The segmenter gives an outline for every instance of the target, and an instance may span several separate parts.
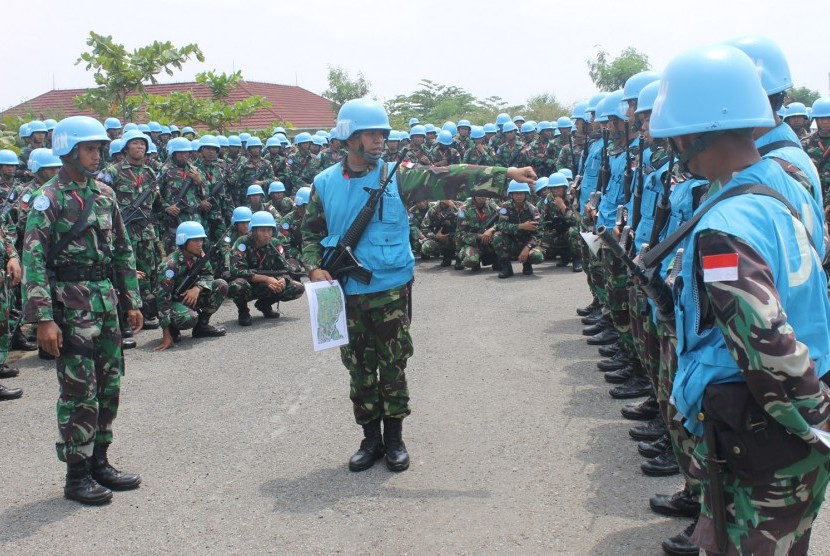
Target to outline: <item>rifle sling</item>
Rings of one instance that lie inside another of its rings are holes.
[[[95,200],[94,195],[88,198],[85,203],[81,213],[67,234],[63,236],[58,243],[50,248],[45,261],[45,266],[51,269],[55,260],[71,242],[78,238],[89,226],[88,219],[95,205]]]

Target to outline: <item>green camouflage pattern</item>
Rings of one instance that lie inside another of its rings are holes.
[[[321,171],[321,164],[319,159],[314,155],[309,152],[305,154],[299,152],[294,155],[289,157],[286,167],[284,182],[288,193],[295,193],[300,187],[311,186],[315,175]]]
[[[278,238],[272,238],[268,243],[261,247],[257,247],[252,235],[247,233],[237,239],[230,250],[229,257],[229,267],[232,280],[229,285],[228,296],[239,302],[246,302],[254,299],[261,300],[270,304],[282,301],[292,301],[302,296],[305,290],[301,283],[292,279],[287,275],[293,270],[283,256],[283,248]],[[278,294],[274,293],[263,284],[256,284],[251,281],[254,269],[282,272],[286,283],[284,291]]]
[[[830,136],[821,136],[817,130],[809,136],[802,139],[802,146],[815,165],[819,174],[822,190],[824,206],[825,210],[830,204]]]
[[[269,183],[274,180],[273,170],[269,162],[261,157],[257,159],[249,156],[235,168],[230,182],[231,186],[230,196],[240,203],[244,200],[247,189],[250,185],[257,184],[261,185],[265,191]]]
[[[166,163],[159,175],[158,182],[160,198],[159,209],[164,230],[164,244],[168,253],[176,250],[175,241],[175,230],[182,221],[195,221],[205,225],[199,206],[200,201],[205,199],[204,176],[200,173],[202,180],[202,184],[193,183],[188,187],[192,180],[188,173],[191,168],[195,168],[195,164],[189,163],[184,167],[178,167],[172,159]],[[181,211],[178,216],[169,215],[163,211],[170,207],[187,186],[186,193],[178,205]]]
[[[473,268],[477,265],[491,263],[496,257],[495,250],[492,243],[486,244],[482,243],[481,234],[485,231],[484,226],[499,209],[498,203],[492,199],[488,199],[482,208],[477,208],[471,199],[464,205],[458,211],[457,243],[460,247],[459,257],[465,268]],[[490,227],[495,231],[495,223]]]
[[[519,225],[526,221],[540,221],[540,215],[535,206],[526,201],[519,207],[511,200],[501,204],[499,210],[500,216],[496,223],[496,232],[493,238],[493,246],[499,259],[515,259],[525,246],[529,247],[528,263],[535,264],[541,263],[544,259],[543,254],[539,246],[538,230],[533,232],[519,230]]]
[[[191,329],[197,324],[200,314],[206,315],[212,315],[219,309],[228,292],[228,285],[223,279],[214,279],[212,266],[210,260],[204,265],[194,286],[200,287],[201,291],[195,309],[187,306],[174,298],[174,292],[184,280],[194,264],[194,260],[185,256],[181,248],[166,257],[158,267],[156,275],[158,286],[155,292],[160,326],[166,328],[172,325],[179,330]]]
[[[231,214],[235,206],[229,189],[231,176],[226,163],[218,159],[210,163],[201,158],[195,165],[205,178],[203,189],[206,197],[211,207],[204,216],[205,227],[208,238],[211,242],[217,241],[225,227],[225,223],[230,221]],[[220,183],[222,184],[212,198],[207,198],[211,191]]]
[[[472,165],[493,166],[496,164],[496,158],[494,150],[489,146],[482,143],[480,149],[475,144],[466,150],[463,156],[463,163]]]
[[[458,209],[453,202],[440,201],[429,208],[421,222],[421,232],[424,238],[421,248],[421,254],[431,257],[450,256],[456,252],[456,239],[455,234],[457,226],[457,217]],[[436,235],[439,231],[450,236],[443,242],[437,241]]]

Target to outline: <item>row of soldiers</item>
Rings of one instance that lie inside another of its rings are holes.
[[[592,304],[579,310],[588,344],[597,346],[603,359],[597,363],[615,399],[644,399],[622,407],[622,417],[643,422],[629,431],[645,461],[640,468],[647,476],[683,475],[683,487],[673,495],[653,495],[648,504],[657,514],[694,519],[684,531],[661,544],[668,554],[779,554],[807,554],[812,523],[824,497],[830,471],[828,449],[812,431],[825,426],[829,405],[822,381],[828,367],[827,278],[819,263],[825,251],[826,215],[830,174],[830,98],[818,99],[812,107],[813,133],[804,106],[783,106],[792,82],[784,53],[771,40],[746,36],[725,45],[696,49],[676,58],[662,74],[648,70],[630,77],[622,90],[599,94],[576,105],[573,115],[576,130],[569,149],[581,149],[572,208],[579,222],[572,230],[579,242]]]

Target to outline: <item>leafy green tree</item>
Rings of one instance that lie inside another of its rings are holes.
[[[589,67],[589,74],[596,87],[601,91],[613,91],[623,88],[628,78],[637,73],[651,68],[647,55],[643,54],[631,46],[622,51],[618,57],[609,61],[609,53],[601,48],[593,60],[586,60]]]
[[[170,41],[163,42],[155,41],[151,44],[128,52],[123,45],[114,42],[112,37],[91,32],[86,42],[90,49],[80,55],[75,65],[85,63],[87,71],[92,70],[97,87],[86,91],[74,99],[77,107],[91,109],[101,116],[119,115],[131,121],[140,109],[146,92],[145,84],[156,84],[158,75],[163,72],[170,76],[174,75],[173,69],[181,70],[184,63],[192,57],[204,62],[204,56],[197,44],[190,44],[177,48]]]
[[[338,66],[328,66],[328,76],[329,88],[321,95],[332,102],[332,108],[335,114],[345,102],[352,99],[364,97],[368,95],[372,84],[366,80],[362,72],[358,72],[356,79],[352,79],[347,71]]]
[[[559,102],[553,93],[542,93],[529,98],[521,114],[531,120],[555,122],[560,116],[569,115],[570,110]]]
[[[822,97],[819,91],[811,89],[805,86],[792,88],[787,95],[789,97],[791,102],[800,102],[809,107],[817,100]]]

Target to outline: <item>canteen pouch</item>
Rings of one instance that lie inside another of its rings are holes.
[[[786,428],[773,418],[756,403],[745,382],[732,382],[719,384],[711,384],[706,388],[703,400],[703,412],[714,423],[715,435],[719,455],[726,460],[726,465],[731,473],[741,481],[758,484],[768,482],[777,470],[787,467],[808,456],[812,448],[800,438],[788,432]]]

